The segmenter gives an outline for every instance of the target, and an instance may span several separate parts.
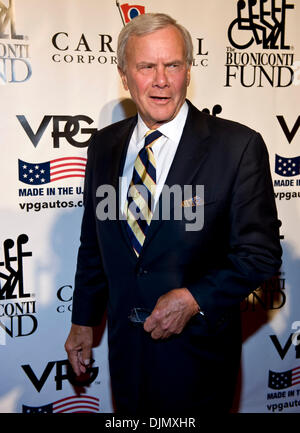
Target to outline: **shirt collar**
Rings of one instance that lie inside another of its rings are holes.
[[[188,105],[186,101],[185,101],[175,118],[171,121],[164,124],[158,128],[161,133],[168,138],[177,143],[178,143],[181,137],[182,133],[186,120],[188,112]],[[143,141],[146,133],[149,129],[144,122],[138,113],[138,117],[136,133],[136,142],[137,146],[141,141]]]

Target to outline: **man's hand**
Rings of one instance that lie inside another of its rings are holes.
[[[93,340],[93,328],[88,326],[83,326],[72,324],[70,332],[65,344],[65,348],[68,354],[68,358],[71,365],[76,375],[79,376],[81,374],[86,372],[86,368],[89,366],[91,358],[91,352]]]
[[[200,310],[198,305],[191,293],[185,288],[181,288],[177,289],[174,289],[168,292],[159,298],[154,309],[151,314],[146,320],[144,324],[144,330],[151,333],[151,337],[154,339],[164,339],[169,337],[174,334],[180,334],[190,318],[199,312]]]

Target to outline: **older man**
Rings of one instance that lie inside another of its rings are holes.
[[[239,364],[241,347],[240,302],[265,280],[273,276],[281,264],[277,216],[266,148],[260,135],[247,127],[200,113],[186,98],[193,56],[191,38],[187,30],[165,14],[145,14],[134,19],[121,30],[118,43],[118,68],[125,89],[129,91],[137,107],[138,115],[98,131],[93,137],[89,146],[85,188],[85,204],[73,302],[72,327],[65,346],[76,375],[84,372],[90,361],[94,326],[99,324],[107,307],[109,356],[112,386],[117,412],[134,414],[179,412],[230,411]],[[103,199],[97,187],[111,184],[116,190],[119,218],[101,218],[98,206]],[[165,204],[163,190],[177,185],[184,191],[191,191],[191,196],[173,204],[169,219],[163,218],[160,210]],[[183,211],[179,219],[173,215],[180,206],[203,212],[204,222],[200,230],[187,230],[187,217]],[[204,198],[197,193],[199,185],[204,186]]]

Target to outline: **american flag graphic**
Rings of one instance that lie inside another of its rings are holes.
[[[67,178],[73,177],[84,177],[85,173],[85,168],[87,159],[82,157],[63,157],[40,163],[29,163],[19,159],[19,180],[24,183],[30,185],[41,185]]]
[[[36,413],[43,413],[47,414],[56,413],[99,413],[99,399],[95,397],[85,395],[83,396],[75,396],[67,397],[52,403],[42,406],[34,407],[23,405],[23,409],[22,412],[27,414]]]
[[[268,384],[269,388],[275,389],[278,390],[287,388],[295,385],[300,383],[300,366],[293,369],[283,372],[277,372],[269,371],[269,380]]]
[[[280,156],[276,154],[275,157],[275,170],[276,174],[286,177],[290,177],[295,176],[300,174],[300,156],[291,158],[285,158]]]

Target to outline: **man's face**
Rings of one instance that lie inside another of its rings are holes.
[[[162,124],[170,121],[176,116],[185,100],[187,88],[190,81],[190,68],[186,63],[184,46],[184,42],[179,30],[175,27],[171,25],[163,29],[158,30],[150,34],[142,36],[131,36],[127,42],[126,51],[126,64],[125,71],[119,70],[125,90],[129,90],[132,98],[137,106],[138,111],[146,125],[151,129],[156,129]]]

